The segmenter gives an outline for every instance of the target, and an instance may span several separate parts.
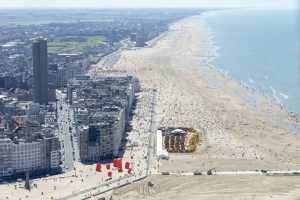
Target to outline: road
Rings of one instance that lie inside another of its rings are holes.
[[[150,113],[150,123],[148,137],[148,142],[147,147],[148,145],[147,152],[147,174],[151,173],[150,172],[150,164],[151,166],[150,160],[156,160],[152,157],[154,157],[156,153],[155,142],[155,138],[157,137],[154,137],[156,133],[155,121],[154,120],[155,109],[156,91],[154,90],[150,90],[151,97],[150,97],[151,99],[149,107]],[[152,155],[151,153],[152,151]]]
[[[84,194],[80,194],[81,197],[86,196],[84,197],[99,195],[116,188],[136,182],[145,178],[149,175],[150,171],[150,167],[152,158],[155,154],[155,147],[153,139],[155,134],[156,127],[154,121],[156,92],[151,89],[147,89],[142,92],[146,99],[146,100],[138,102],[136,110],[135,116],[141,116],[143,121],[145,118],[149,118],[145,124],[135,123],[136,124],[140,124],[136,126],[134,130],[128,133],[128,144],[123,156],[123,160],[131,160],[132,168],[132,176],[122,178],[117,180],[113,180],[109,183],[93,188],[89,191],[85,192]],[[132,120],[135,121],[136,119],[139,123],[141,119],[138,117]],[[137,145],[133,145],[136,141]],[[151,153],[154,152],[154,155]]]
[[[70,199],[88,199],[89,197],[102,195],[116,188],[138,181],[147,177],[153,165],[151,163],[155,156],[155,150],[154,139],[156,127],[155,126],[154,119],[155,111],[154,113],[155,99],[155,91],[151,89],[144,89],[139,95],[143,100],[137,101],[137,107],[134,114],[133,125],[134,130],[129,132],[127,137],[128,141],[122,158],[124,162],[128,161],[131,163],[132,173],[127,175],[125,172],[121,177],[118,174],[114,175],[112,179],[107,181],[107,172],[100,173],[102,178],[97,178],[97,180],[94,184],[94,178],[90,178],[89,182],[90,187],[85,187],[80,190],[72,190],[72,192],[61,196],[61,200]],[[78,167],[76,161],[77,156],[74,154],[78,153],[76,141],[76,129],[74,121],[74,114],[66,99],[66,93],[61,91],[57,91],[57,117],[59,128],[59,136],[62,146],[62,154],[65,171],[70,171],[74,169],[74,166]],[[89,172],[89,169],[82,168],[77,171],[77,176],[83,177],[94,173],[93,171]],[[87,181],[83,179],[84,182]]]
[[[74,130],[75,132],[74,127],[70,132],[70,127],[73,127],[73,119],[73,114],[69,108],[69,106],[65,100],[66,98],[66,94],[62,93],[59,90],[57,93],[57,108],[58,118],[57,116],[58,122],[60,140],[62,145],[62,154],[64,167],[65,171],[73,169],[74,163],[74,146],[72,140]]]
[[[78,190],[74,190],[70,193],[61,196],[60,200],[73,199],[89,199],[90,197],[97,196],[97,197],[111,193],[111,190],[140,180],[146,178],[149,173],[149,166],[150,158],[152,155],[154,145],[152,144],[155,128],[153,123],[154,113],[154,103],[155,95],[152,90],[146,90],[142,92],[146,99],[146,101],[138,102],[138,107],[136,111],[140,117],[135,118],[135,131],[128,132],[128,142],[122,158],[124,162],[128,161],[131,163],[132,173],[127,175],[125,172],[120,178],[118,174],[113,176],[112,180],[107,181],[107,176],[105,171],[101,173],[103,178],[97,179],[97,183],[91,184],[92,179],[90,178],[90,183],[91,187],[87,187]],[[62,145],[62,153],[64,160],[64,164],[66,171],[73,170],[74,164],[77,166],[78,162],[74,163],[74,154],[76,146],[75,127],[73,122],[74,118],[72,111],[66,101],[66,94],[58,91],[57,98],[59,134]],[[77,170],[77,176],[85,176],[81,172]],[[84,174],[94,173],[93,171],[89,172],[87,168]],[[144,124],[139,122],[142,120]],[[72,129],[68,128],[72,126]]]

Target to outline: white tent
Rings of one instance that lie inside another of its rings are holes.
[[[156,149],[157,153],[157,157],[160,159],[167,159],[169,158],[168,153],[166,150],[165,148],[164,150],[163,143],[162,131],[161,130],[157,130],[157,139],[156,143],[157,145]]]

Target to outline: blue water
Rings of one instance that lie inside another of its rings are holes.
[[[216,59],[212,60],[213,65],[234,79],[249,87],[258,91],[266,96],[273,102],[282,105],[290,111],[300,114],[300,69],[299,65],[300,41],[300,22],[297,10],[227,10],[225,11],[211,11],[204,14],[204,18],[212,33],[214,45],[218,47]]]

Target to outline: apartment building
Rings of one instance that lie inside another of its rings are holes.
[[[71,81],[68,85],[68,100],[74,112],[75,121],[77,133],[80,159],[83,162],[94,162],[105,159],[116,157],[119,155],[119,151],[126,128],[126,124],[130,118],[130,114],[135,97],[135,87],[136,81],[132,76],[104,77],[91,78],[86,76]]]

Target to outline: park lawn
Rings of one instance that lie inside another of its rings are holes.
[[[84,41],[79,41],[75,39],[73,40],[75,41],[70,40],[70,38],[64,39],[63,37],[55,39],[54,41],[49,41],[48,44],[48,49],[49,53],[67,53],[82,52],[86,49],[95,47],[104,42],[105,38],[102,36],[92,36],[88,37],[79,37]]]

